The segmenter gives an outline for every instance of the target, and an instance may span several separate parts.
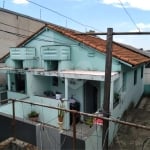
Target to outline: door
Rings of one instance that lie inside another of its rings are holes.
[[[94,86],[94,82],[96,81],[91,81],[91,82],[87,81],[84,85],[84,111],[87,113],[95,113],[97,111],[98,103],[98,90],[96,86]],[[92,82],[92,84],[90,83]]]
[[[25,92],[25,75],[23,74],[15,74],[15,78],[16,88],[16,92],[26,93]]]

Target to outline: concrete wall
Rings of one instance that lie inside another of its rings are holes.
[[[27,36],[25,38],[17,36],[13,34],[11,34],[4,32],[0,31],[0,43],[1,47],[0,52],[0,58],[2,57],[9,52],[9,48],[11,47],[15,47],[21,42],[38,30],[43,26],[44,26],[45,23],[41,21],[41,22],[32,18],[27,18],[26,16],[22,15],[20,15],[16,13],[0,8],[0,26],[1,30],[2,30],[19,34]]]
[[[58,42],[61,42],[70,46],[71,52],[71,57],[70,61],[59,61],[58,64],[59,64],[58,69],[61,70],[69,69],[78,70],[95,70],[104,71],[105,69],[105,56],[104,54],[99,52],[84,45],[79,44],[79,42],[72,40],[62,35],[51,30],[46,30],[43,32],[35,38],[30,40],[31,41],[27,43],[26,42],[25,47],[32,47],[36,48],[36,56],[38,59],[36,60],[37,68],[44,68],[44,61],[42,58],[42,47],[48,45],[46,46],[53,45],[58,45]],[[121,69],[121,64],[115,59],[113,59],[112,67],[112,71],[120,71]],[[8,60],[7,63],[8,66],[13,67],[14,61],[12,60]],[[40,41],[38,39],[44,39]],[[82,59],[85,58],[87,59]]]
[[[15,123],[16,123],[15,134],[16,138],[17,138],[26,142],[30,143],[34,145],[36,145],[36,126],[37,125],[26,122],[22,122],[22,121],[17,119]],[[0,141],[2,141],[10,137],[13,137],[14,135],[14,133],[12,125],[12,119],[11,117],[6,115],[0,114]]]
[[[129,72],[127,73],[126,86],[126,90],[122,91],[122,80],[123,76],[122,74],[119,82],[119,85],[114,86],[114,89],[118,88],[118,86],[119,86],[121,90],[120,95],[121,93],[121,98],[118,105],[111,111],[111,116],[119,119],[121,118],[124,112],[124,111],[128,109],[129,105],[133,104],[135,107],[141,98],[144,91],[143,77],[142,79],[141,76],[141,67],[140,65],[137,69],[137,82],[134,86],[134,70],[128,68],[128,69],[125,70]],[[111,142],[116,133],[118,128],[118,124],[112,123],[110,123],[109,134],[110,134],[109,136],[110,142]]]
[[[73,145],[73,141],[71,136],[66,135],[64,131],[64,133],[60,133],[58,132],[60,131],[55,128],[45,125],[44,125],[41,123],[31,123],[27,121],[21,119],[16,118],[16,123],[15,134],[16,138],[34,145],[38,147],[39,150],[46,150],[50,149],[57,150],[67,150],[72,149]],[[0,114],[0,123],[1,121],[0,130],[0,142],[3,141],[8,138],[14,136],[13,132],[12,121],[12,117],[11,117],[8,115]],[[76,139],[76,148],[79,149],[85,150],[85,142],[84,140]]]
[[[145,68],[144,71],[144,95],[148,95],[149,97],[150,93],[150,68]]]
[[[39,148],[39,150],[49,150],[47,149],[56,150],[71,150],[73,147],[73,142],[72,137],[65,134],[65,130],[64,133],[59,133],[57,129],[46,126],[43,126],[42,124],[38,126],[37,127],[37,145]],[[76,149],[79,150],[85,150],[85,142],[84,140],[76,139]]]
[[[24,103],[16,102],[15,105],[15,113],[16,117],[21,118],[27,120],[29,120],[28,115],[33,110],[39,113],[39,121],[53,126],[58,127],[58,119],[57,114],[58,116],[58,111],[55,109],[51,109],[34,105],[32,105]],[[35,96],[32,96],[30,101],[32,102],[44,104],[48,106],[52,106],[57,107],[59,102],[58,100],[54,99],[47,98]],[[10,115],[12,115],[12,103],[11,103],[4,105],[0,106],[0,112],[3,113]],[[63,128],[66,129],[70,129],[69,119],[69,113],[65,113],[64,120]],[[68,103],[66,100],[64,103],[65,108],[68,109]]]

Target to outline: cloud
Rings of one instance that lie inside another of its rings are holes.
[[[85,0],[67,0],[65,1],[72,2],[81,2]]]
[[[141,22],[142,23],[138,23],[136,24],[137,26],[140,30],[141,31],[145,32],[143,31],[149,31],[150,29],[150,24],[146,24]],[[138,32],[138,30],[137,29],[133,29],[128,32]]]
[[[26,0],[13,0],[13,3],[18,4],[27,4],[30,3]]]
[[[146,29],[150,29],[150,24],[138,23],[137,26],[141,29],[145,30]]]
[[[101,2],[108,5],[112,5],[116,7],[121,7],[121,3],[120,3],[121,1],[125,8],[126,7],[135,8],[143,10],[148,11],[150,10],[150,0],[143,0],[145,1],[141,0],[98,0]]]

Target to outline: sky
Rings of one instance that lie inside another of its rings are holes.
[[[115,32],[146,31],[150,31],[150,0],[0,0],[0,7],[17,12],[53,23],[59,25],[73,29],[78,30],[76,31],[86,32],[90,30],[94,30],[97,32],[107,32],[107,28],[113,28],[114,33]],[[114,40],[119,42],[131,45],[137,48],[142,48],[145,50],[150,50],[150,35],[126,35],[122,36],[113,36]]]

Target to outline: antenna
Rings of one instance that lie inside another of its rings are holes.
[[[68,24],[67,19],[66,18],[66,28]]]
[[[40,21],[41,19],[41,14],[42,16],[41,8],[40,10]]]
[[[5,6],[5,0],[3,0],[3,9]]]

